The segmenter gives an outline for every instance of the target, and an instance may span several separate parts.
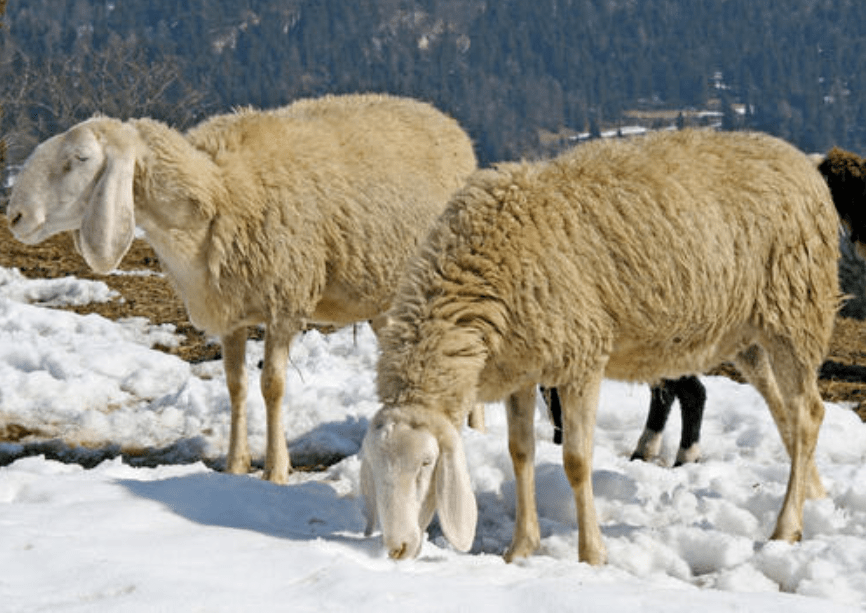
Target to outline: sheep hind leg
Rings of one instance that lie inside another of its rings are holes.
[[[773,370],[789,405],[792,409],[793,420],[789,453],[791,457],[791,470],[786,495],[771,539],[791,541],[800,541],[802,534],[804,499],[817,489],[825,493],[815,466],[814,457],[819,431],[824,415],[824,406],[817,388],[817,366],[807,367],[798,357],[797,353],[790,351],[789,344],[778,343],[782,348],[770,348]]]
[[[790,458],[794,459],[794,441],[796,437],[795,421],[790,420],[791,408],[784,402],[767,352],[761,346],[753,345],[738,355],[734,362],[742,374],[761,394],[767,404]],[[822,498],[827,496],[812,455],[808,459],[806,486],[806,497],[812,499]],[[789,362],[790,350],[782,349],[777,353],[782,355],[782,361]],[[794,406],[794,412],[801,411]]]
[[[660,383],[651,387],[651,401],[645,427],[629,460],[637,460],[648,461],[658,456],[662,443],[663,433],[674,401],[676,397],[672,380],[662,380]]]
[[[509,563],[516,558],[529,556],[540,546],[540,530],[538,521],[535,494],[535,442],[534,431],[535,387],[531,386],[517,392],[509,397],[506,404],[508,423],[509,450],[513,465],[516,482],[516,511],[514,531],[511,545],[503,556]]]
[[[813,458],[818,435],[824,412],[824,408],[816,386],[809,386],[805,392],[797,395],[791,402],[797,406],[799,428],[794,440],[790,476],[784,501],[771,539],[793,542],[802,539],[803,507],[805,498],[818,489],[824,490],[817,475]]]
[[[578,552],[579,560],[593,565],[600,565],[606,562],[606,550],[598,523],[592,487],[593,438],[601,384],[604,370],[600,366],[597,370],[589,372],[580,383],[574,383],[558,388],[562,405],[563,431],[563,461],[566,474],[574,492],[578,525]]]
[[[266,408],[267,422],[267,440],[264,475],[264,479],[277,484],[286,484],[291,466],[282,420],[282,401],[285,390],[286,371],[290,345],[295,332],[289,332],[283,327],[268,325],[265,338],[265,352],[260,385]]]
[[[226,463],[226,472],[233,474],[243,474],[249,472],[251,460],[248,444],[246,403],[248,384],[245,362],[246,328],[241,328],[221,338],[224,367],[231,406],[231,422],[229,448]]]
[[[700,461],[700,431],[702,424],[703,412],[706,400],[706,390],[698,378],[694,376],[684,376],[675,382],[676,395],[680,403],[682,429],[681,434],[680,447],[676,456],[675,467],[688,463]]]

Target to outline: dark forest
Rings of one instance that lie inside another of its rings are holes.
[[[210,114],[243,105],[272,108],[300,97],[356,91],[382,91],[427,99],[457,118],[472,135],[482,162],[545,155],[578,137],[639,125],[654,128],[673,125],[717,123],[724,129],[760,129],[782,137],[810,152],[824,151],[834,145],[866,153],[866,14],[859,0],[790,0],[781,4],[742,0],[316,0],[10,0],[0,35],[0,102],[4,110],[0,132],[8,143],[10,162],[20,161],[37,142],[97,112],[120,117],[151,115],[182,129]]]

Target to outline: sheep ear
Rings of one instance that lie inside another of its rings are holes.
[[[459,551],[466,552],[471,548],[475,534],[477,519],[477,505],[471,486],[464,449],[459,434],[455,433],[448,444],[442,447],[435,475],[437,509],[442,530],[449,542]]]
[[[377,520],[376,509],[376,503],[375,484],[369,462],[365,458],[361,463],[360,482],[361,491],[364,501],[364,510],[366,522],[365,536],[372,535]]]
[[[111,145],[106,147],[106,160],[105,167],[85,208],[79,232],[76,237],[76,246],[90,267],[98,273],[107,273],[116,267],[129,248],[134,237],[134,216],[133,183],[135,167],[135,157],[130,148],[123,148]]]
[[[419,526],[422,532],[429,526],[436,512],[437,500],[437,493],[435,487],[428,489],[428,490],[419,512]]]

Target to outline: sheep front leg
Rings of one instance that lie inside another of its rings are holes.
[[[587,375],[582,382],[560,387],[559,390],[562,407],[563,429],[563,459],[565,471],[574,492],[578,525],[578,548],[579,560],[594,565],[600,565],[606,563],[606,551],[598,523],[592,488],[592,472],[593,438],[597,408],[599,400],[603,369],[599,369],[595,372]]]
[[[276,484],[286,484],[291,467],[282,420],[282,401],[285,390],[286,368],[288,363],[289,347],[294,334],[282,327],[268,325],[265,338],[265,351],[260,384],[266,409],[267,423],[267,439],[264,474],[263,478]]]
[[[249,472],[251,460],[248,444],[246,404],[248,385],[245,363],[246,329],[241,328],[221,338],[224,367],[231,406],[231,422],[229,448],[226,464],[226,472],[233,474],[243,474]]]
[[[540,546],[540,532],[538,520],[535,493],[535,449],[534,440],[535,386],[530,386],[510,396],[506,403],[508,424],[509,450],[513,465],[516,482],[516,510],[514,531],[512,542],[504,556],[505,560],[509,562],[518,557],[524,557],[533,553]]]

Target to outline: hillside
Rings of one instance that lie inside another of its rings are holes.
[[[13,161],[20,161],[37,142],[98,111],[119,116],[151,115],[183,128],[206,115],[239,105],[278,106],[298,97],[363,90],[386,91],[428,99],[456,117],[472,134],[483,162],[544,154],[561,143],[545,135],[602,131],[637,123],[653,126],[702,121],[711,112],[725,128],[756,128],[784,137],[807,151],[825,151],[833,145],[866,152],[866,14],[857,0],[762,2],[734,0],[628,2],[624,0],[363,0],[205,0],[130,2],[94,0],[30,0],[9,5],[0,37],[0,96],[6,111],[0,130],[9,139]]]

